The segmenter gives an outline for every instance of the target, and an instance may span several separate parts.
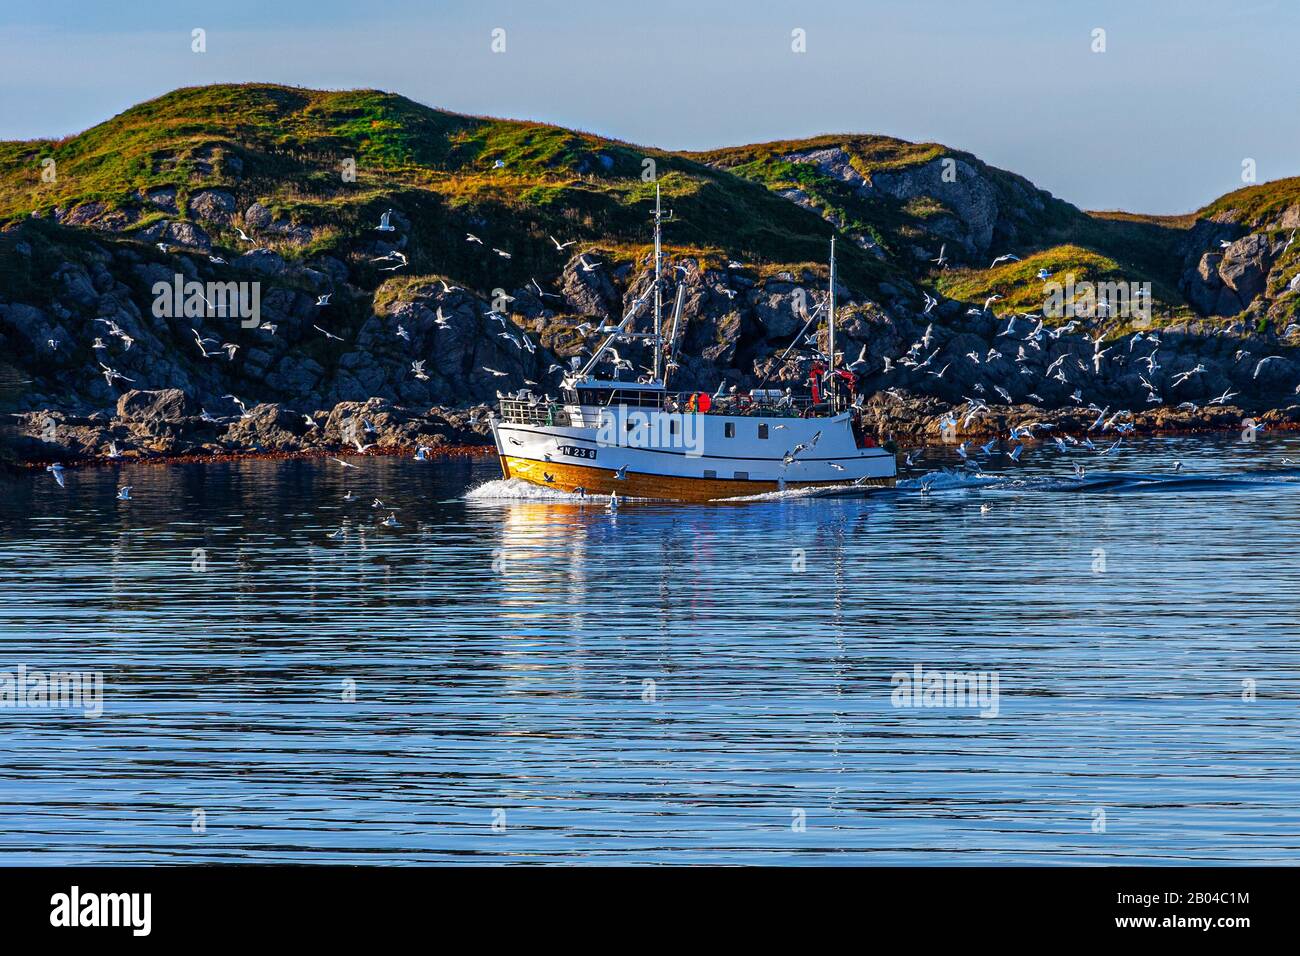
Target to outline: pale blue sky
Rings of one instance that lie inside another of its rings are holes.
[[[1300,174],[1300,77],[1293,65],[1300,47],[1300,3],[1287,0],[753,0],[747,2],[588,0],[438,2],[434,0],[171,0],[80,0],[24,4],[6,0],[0,18],[0,139],[58,136],[82,130],[139,101],[179,86],[225,81],[266,81],[327,88],[377,87],[456,111],[549,121],[635,142],[674,148],[700,148],[841,131],[876,132],[964,148],[1083,207],[1167,213],[1189,211],[1239,185],[1243,158],[1255,159],[1260,181]],[[495,56],[488,48],[493,27],[507,30],[507,53]],[[190,53],[190,30],[207,30],[208,52]],[[808,53],[791,53],[790,31],[806,30]],[[1107,53],[1091,53],[1091,30],[1107,30]]]

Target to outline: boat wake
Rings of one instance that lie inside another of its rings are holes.
[[[1219,474],[1115,472],[1077,475],[1043,475],[1021,476],[944,470],[902,480],[897,483],[897,491],[928,493],[974,490],[1007,491],[1027,490],[1064,493],[1126,493],[1222,490],[1257,490],[1282,487],[1300,488],[1300,468]]]
[[[606,505],[609,500],[609,495],[597,494],[581,495],[539,485],[516,478],[489,480],[477,485],[467,491],[463,497],[467,500],[480,501],[529,501],[597,505]],[[651,500],[619,495],[620,501],[632,501]]]
[[[1292,488],[1300,490],[1300,469],[1220,474],[1113,472],[1081,475],[1008,475],[946,468],[899,480],[895,488],[843,485],[796,488],[718,499],[718,503],[757,503],[833,498],[856,498],[980,491],[1028,491],[1058,493],[1164,493]],[[607,495],[579,495],[530,483],[519,479],[496,479],[481,483],[464,494],[466,501],[527,501],[595,505],[607,504]],[[652,500],[620,497],[621,501]]]

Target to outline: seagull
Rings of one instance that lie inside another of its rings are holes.
[[[599,260],[593,263],[588,263],[584,255],[579,257],[582,269],[585,272],[593,271],[602,264]]]
[[[1231,398],[1240,393],[1229,391],[1224,392],[1222,395],[1212,400],[1208,403],[1209,405],[1224,404]]]
[[[495,247],[491,250],[503,258],[508,259],[512,258],[511,254],[500,249]]]
[[[356,468],[357,466],[337,457],[331,456],[331,460],[346,468]],[[349,497],[344,500],[351,500]]]
[[[1012,460],[1018,462],[1024,449],[1024,444],[1018,444],[1009,456]]]
[[[429,380],[428,374],[424,372],[423,368],[426,360],[418,360],[412,362],[411,367],[412,374],[420,381],[425,381]]]
[[[558,251],[562,251],[569,246],[575,244],[576,240],[572,240],[564,243],[559,242],[554,236],[548,236]]]
[[[209,256],[209,261],[214,264],[223,265],[227,264],[227,262],[224,258],[217,256]]]
[[[395,227],[389,222],[393,211],[390,209],[381,214],[380,224],[376,227],[376,231],[386,232],[395,231]]]
[[[999,263],[1007,261],[1020,261],[1019,257],[1011,254],[1004,254],[994,259],[990,266],[990,268],[996,267]]]
[[[130,492],[133,486],[129,485],[121,487],[118,491],[116,498],[123,501],[132,500]]]
[[[540,286],[535,278],[530,278],[531,284],[538,294],[539,298],[550,297],[557,298],[562,298],[560,295],[544,291]]]
[[[313,324],[313,328],[325,334],[328,339],[332,339],[338,341],[343,341],[343,339],[318,326]]]
[[[103,374],[108,385],[111,387],[115,379],[134,383],[134,380],[125,376],[101,362],[100,365],[103,370]]]
[[[1257,379],[1260,372],[1267,362],[1281,358],[1275,355],[1262,358],[1256,365],[1252,378]]]
[[[318,297],[316,304],[318,306],[326,306],[330,304],[330,299],[333,293],[327,293]]]
[[[191,330],[194,336],[196,342],[204,358],[209,357],[219,353],[209,353],[206,347],[207,343],[218,344],[216,339],[202,337],[198,331],[192,328]]]
[[[1202,364],[1198,365],[1187,371],[1180,373],[1173,378],[1172,385],[1177,386],[1188,380],[1192,376],[1205,371],[1206,367]]]
[[[51,473],[60,487],[65,487],[65,484],[63,475],[64,469],[62,465],[57,462],[46,467],[46,471]]]
[[[1002,299],[1004,297],[999,294],[994,294],[986,299],[983,306],[983,311],[987,312],[989,310],[989,306],[994,302]]]
[[[416,461],[424,462],[430,460],[428,456],[431,449],[427,446],[422,445],[417,447],[417,451],[414,457],[415,462]]]
[[[945,255],[946,243],[941,245],[939,256],[928,261],[935,262],[941,268],[945,268],[948,260]]]
[[[489,373],[495,377],[505,377],[507,373],[495,370],[485,366],[482,369],[482,370]]]
[[[466,241],[468,242],[482,244],[482,240],[478,237],[471,233],[466,233]]]
[[[246,234],[242,229],[237,227],[236,230],[240,239],[243,241],[255,244],[255,240]]]
[[[396,519],[395,512],[390,512],[389,516],[380,523],[384,526],[389,527],[401,527],[400,522]]]
[[[616,470],[614,474],[614,479],[621,481],[627,480],[626,475],[627,466],[626,464]]]

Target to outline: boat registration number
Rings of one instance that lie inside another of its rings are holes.
[[[597,456],[597,449],[568,445],[560,445],[557,450],[562,455],[569,457],[590,460],[595,460]]]

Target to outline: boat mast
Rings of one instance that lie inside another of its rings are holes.
[[[662,264],[661,225],[662,213],[660,199],[660,187],[656,182],[656,201],[654,213],[654,320],[653,343],[654,348],[653,377],[655,382],[663,382],[662,362],[661,297],[661,274]]]
[[[827,380],[831,386],[836,397],[832,411],[838,411],[838,390],[835,386],[834,379],[836,360],[836,347],[835,336],[836,332],[835,297],[835,286],[836,282],[835,267],[835,237],[832,235],[830,251],[829,328],[829,356]]]

